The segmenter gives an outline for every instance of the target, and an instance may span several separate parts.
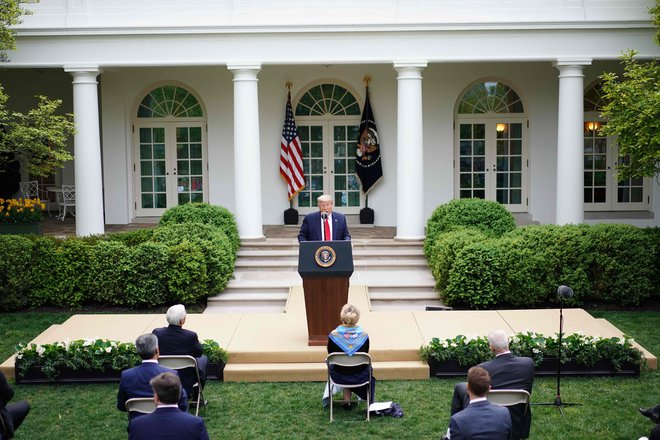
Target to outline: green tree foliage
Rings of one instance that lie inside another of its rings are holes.
[[[62,100],[51,100],[44,96],[37,96],[38,103],[36,107],[26,113],[10,112],[6,106],[9,98],[0,84],[0,173],[4,169],[11,155],[5,153],[13,153],[12,160],[17,159],[27,165],[29,173],[35,176],[44,176],[51,175],[63,166],[65,162],[73,158],[67,149],[67,140],[74,132],[73,116],[70,114],[58,115],[57,110],[62,105]],[[13,27],[21,22],[20,16],[30,14],[30,11],[21,7],[21,0],[0,0],[0,62],[7,61],[6,51],[15,49],[15,36],[16,32]]]

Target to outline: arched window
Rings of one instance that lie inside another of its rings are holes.
[[[458,109],[458,114],[513,113],[524,113],[522,101],[514,90],[508,86],[499,82],[488,81],[478,83],[471,87],[463,96]]]
[[[353,95],[346,89],[340,85],[325,83],[313,87],[306,92],[300,99],[295,112],[296,116],[313,116],[336,115],[360,115],[360,107]]]
[[[201,106],[196,98],[188,90],[176,85],[165,85],[154,89],[146,95],[139,105],[137,116],[140,118],[158,118],[181,117],[203,117],[203,112]]]

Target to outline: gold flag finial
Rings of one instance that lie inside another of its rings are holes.
[[[366,87],[368,87],[370,82],[371,82],[372,78],[371,76],[367,74],[367,75],[364,76],[363,81],[364,82]]]
[[[289,91],[290,91],[290,90],[292,86],[293,85],[291,81],[286,81],[285,85]]]

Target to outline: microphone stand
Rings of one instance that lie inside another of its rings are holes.
[[[563,294],[559,292],[560,309],[559,322],[558,350],[556,379],[557,381],[557,389],[555,401],[551,403],[536,403],[536,405],[552,405],[558,408],[561,415],[564,416],[563,412],[562,407],[570,406],[574,406],[581,405],[580,403],[571,403],[563,402],[561,398],[560,388],[561,368],[561,355],[563,331]]]

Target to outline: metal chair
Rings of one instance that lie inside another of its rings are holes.
[[[530,400],[530,394],[526,390],[518,389],[500,389],[496,390],[491,390],[486,394],[486,398],[491,402],[498,405],[507,407],[519,404],[525,404],[524,410],[524,414],[528,411]]]
[[[197,395],[197,399],[192,399],[192,396],[188,396],[190,404],[196,405],[195,415],[198,416],[200,405],[205,406],[207,402],[204,400],[203,393],[203,389],[197,365],[197,361],[193,356],[187,355],[161,355],[158,359],[159,364],[165,367],[175,370],[184,370],[189,368],[194,370],[196,381],[193,385],[193,390],[196,386],[198,390]]]
[[[75,198],[75,185],[62,185],[62,199],[59,203],[60,211],[58,216],[63,222],[66,216],[67,207],[73,208],[74,212],[71,213],[75,218],[75,209],[76,205]]]
[[[366,420],[370,421],[370,415],[369,411],[371,391],[372,373],[372,367],[371,358],[368,353],[360,352],[355,353],[351,356],[338,352],[329,354],[326,359],[326,363],[328,372],[328,381],[330,400],[330,421],[333,422],[333,403],[351,403],[351,400],[334,400],[334,386],[338,386],[346,389],[357,388],[367,385],[367,398],[366,402],[367,406],[367,415]],[[333,381],[330,371],[333,366],[349,367],[364,366],[369,372],[367,381],[356,384],[346,384]]]
[[[21,181],[19,185],[22,196],[24,199],[28,199],[41,198],[39,192],[39,186],[38,181]]]
[[[135,412],[143,414],[148,414],[154,412],[156,408],[156,405],[153,397],[146,397],[142,398],[134,398],[128,399],[125,403],[126,409],[129,415],[129,421],[130,419],[130,413]]]

